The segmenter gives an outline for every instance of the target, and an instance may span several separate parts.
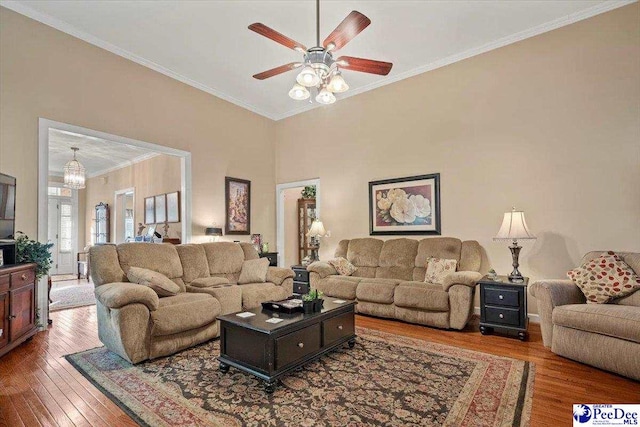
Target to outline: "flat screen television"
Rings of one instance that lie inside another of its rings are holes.
[[[0,240],[10,240],[14,239],[15,229],[15,211],[16,189],[16,179],[8,175],[0,173]]]

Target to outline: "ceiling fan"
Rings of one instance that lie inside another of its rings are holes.
[[[254,75],[256,79],[263,80],[297,68],[303,67],[296,79],[297,82],[289,92],[289,96],[296,100],[304,100],[310,97],[309,88],[317,88],[316,101],[322,104],[333,104],[336,100],[334,93],[341,93],[347,91],[349,87],[342,76],[341,69],[387,76],[392,67],[393,63],[347,56],[341,56],[334,60],[333,53],[344,46],[366,28],[371,22],[369,18],[357,11],[352,11],[320,45],[320,9],[319,0],[316,0],[316,46],[307,49],[303,44],[289,38],[261,23],[256,23],[249,25],[249,29],[280,44],[303,54],[303,61],[286,64]]]

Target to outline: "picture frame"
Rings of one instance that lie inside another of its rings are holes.
[[[261,234],[252,234],[251,237],[251,242],[254,247],[258,253],[260,253],[262,248],[262,239]]]
[[[250,210],[251,206],[250,202],[251,190],[251,181],[247,180],[229,177],[225,177],[225,234],[230,235],[250,235],[250,220],[251,214]]]
[[[151,224],[155,224],[155,198],[152,196],[144,198],[144,203],[145,209],[144,214],[145,224],[147,225]]]
[[[172,223],[177,223],[181,221],[180,214],[181,207],[180,202],[180,191],[176,191],[174,192],[166,194],[166,202],[167,218],[167,222]]]
[[[167,219],[167,194],[159,194],[155,196],[156,212],[156,224],[164,224]]]
[[[389,179],[369,182],[369,207],[370,235],[441,235],[440,182],[440,173]]]

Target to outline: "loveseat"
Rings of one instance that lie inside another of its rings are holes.
[[[473,313],[476,282],[480,279],[481,255],[480,245],[475,241],[462,241],[455,238],[438,237],[419,240],[404,238],[385,240],[370,238],[362,238],[340,241],[334,256],[345,258],[357,268],[351,276],[340,275],[330,263],[319,261],[308,266],[311,286],[331,297],[357,300],[357,312],[374,316],[394,319],[441,328],[463,329]],[[457,271],[448,275],[441,284],[425,283],[426,265],[429,257],[457,260]]]
[[[609,371],[640,380],[640,291],[606,304],[587,304],[583,292],[569,279],[540,280],[530,285],[530,292],[537,299],[538,311],[540,316],[543,344],[556,354]],[[640,253],[615,252],[636,274],[640,274]],[[581,264],[599,257],[605,251],[594,251],[586,254],[583,258]]]
[[[252,245],[243,243],[218,242],[214,243],[174,245],[167,244],[132,243],[97,245],[90,249],[91,276],[95,286],[99,337],[106,347],[132,363],[168,355],[219,336],[217,316],[257,307],[264,301],[285,298],[292,294],[293,284],[293,272],[288,269],[273,267],[267,269],[266,282],[237,284],[245,260],[259,259],[258,254]],[[139,267],[163,274],[177,285],[180,290],[175,296],[159,297],[153,288],[129,282],[127,275],[131,267]]]

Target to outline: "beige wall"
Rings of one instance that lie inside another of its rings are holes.
[[[305,188],[304,187],[289,188],[284,190],[284,238],[285,242],[284,261],[283,267],[287,267],[298,264],[298,223],[297,202],[301,197],[301,191]]]
[[[224,224],[224,176],[230,176],[252,180],[252,232],[264,234],[266,241],[275,241],[274,123],[270,120],[179,82],[4,8],[0,7],[0,171],[17,177],[20,188],[17,198],[17,228],[35,237],[37,225],[37,180],[38,118],[44,118],[192,152],[192,213],[194,241],[206,240],[203,228],[213,223]],[[236,239],[249,240],[249,236],[232,236]]]
[[[134,188],[134,203],[135,231],[139,222],[144,223],[144,198],[180,190],[181,182],[181,158],[162,154],[146,160],[88,179],[86,190],[86,208],[85,215],[87,224],[92,225],[87,227],[85,238],[88,245],[91,241],[92,226],[95,215],[95,206],[101,202],[109,204],[110,210],[110,241],[115,242],[116,223],[115,218],[115,191]],[[181,223],[171,223],[169,230],[169,237],[181,237]],[[158,224],[157,231],[164,235],[163,225]]]
[[[532,278],[564,277],[566,270],[575,266],[586,251],[601,249],[640,251],[640,16],[638,3],[342,101],[332,105],[277,122],[276,181],[282,183],[318,176],[322,182],[322,220],[333,235],[323,241],[320,257],[329,258],[340,239],[369,236],[367,183],[372,180],[441,172],[442,216],[442,235],[478,240],[486,250],[490,262],[499,273],[511,272],[508,243],[491,241],[500,226],[502,215],[513,205],[525,210],[528,224],[539,239],[522,250],[521,271]],[[305,162],[305,168],[291,168],[308,154],[308,146],[314,146],[314,162]],[[306,136],[305,144],[299,144],[302,133]]]

